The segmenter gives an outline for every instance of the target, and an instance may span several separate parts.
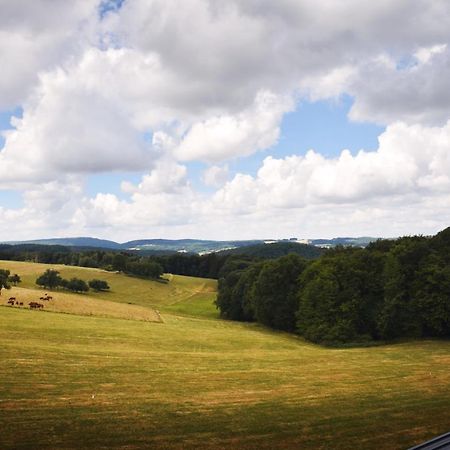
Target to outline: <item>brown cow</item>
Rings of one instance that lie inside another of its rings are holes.
[[[31,302],[29,303],[30,309],[39,309],[43,308],[43,304],[42,304],[35,302]]]

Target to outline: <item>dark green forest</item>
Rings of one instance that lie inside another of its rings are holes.
[[[216,302],[222,317],[240,321],[256,321],[272,328],[296,333],[310,341],[327,344],[352,343],[395,340],[401,338],[450,337],[450,227],[433,237],[414,236],[373,242],[365,248],[336,247],[312,262],[296,255],[287,255],[275,260],[255,262],[246,267],[231,267],[219,280],[219,294]]]

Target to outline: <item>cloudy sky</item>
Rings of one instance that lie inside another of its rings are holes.
[[[0,0],[0,241],[67,236],[92,236],[122,241],[138,238],[201,238],[226,239],[431,234],[450,225],[450,2],[444,0],[115,0]]]

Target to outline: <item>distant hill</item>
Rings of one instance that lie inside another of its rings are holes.
[[[370,243],[376,241],[381,238],[369,237],[359,237],[355,238],[349,237],[337,237],[339,238],[325,239],[313,239],[309,242],[314,246],[333,247],[339,245],[347,246],[366,247]]]
[[[315,259],[321,256],[326,250],[316,246],[294,242],[276,242],[274,243],[253,245],[219,252],[220,255],[230,254],[233,255],[241,255],[264,258],[265,259],[279,258],[279,257],[293,253],[297,254],[307,259]]]
[[[13,245],[22,244],[26,244],[49,245],[57,245],[69,247],[87,247],[98,248],[117,249],[121,249],[121,244],[117,243],[113,241],[94,238],[88,237],[77,237],[73,238],[58,238],[42,239],[22,241],[14,241],[6,242],[4,243]]]
[[[338,245],[364,247],[379,238],[367,237],[354,238],[348,237],[328,239],[316,239],[308,241],[308,245],[292,240],[269,241],[259,240],[237,240],[223,241],[188,239],[171,240],[167,239],[146,239],[134,240],[123,243],[119,243],[114,241],[89,237],[75,237],[73,238],[56,238],[3,242],[3,244],[16,245],[27,245],[31,244],[40,245],[62,246],[69,247],[74,250],[97,249],[140,251],[148,255],[166,254],[176,252],[201,254],[234,250],[238,253],[241,248],[253,247],[245,251],[246,254],[257,253],[261,252],[266,255],[279,252],[279,256],[284,255],[286,251],[298,252],[302,245],[309,247],[322,247],[326,248]],[[278,245],[269,251],[267,246]],[[310,249],[311,255],[315,255],[314,251]],[[308,253],[304,247],[302,251]]]
[[[144,240],[137,240],[131,241],[121,244],[121,248],[131,250],[141,250],[146,251],[150,250],[167,251],[174,251],[186,253],[209,253],[239,247],[243,247],[264,242],[260,240],[238,241],[219,241],[207,240],[185,239],[176,240],[160,239],[146,239]]]

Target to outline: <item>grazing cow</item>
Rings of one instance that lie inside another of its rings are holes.
[[[21,302],[20,301],[19,306],[23,306],[23,302]]]
[[[19,302],[17,301],[14,303],[17,305],[19,305]]]
[[[11,299],[7,301],[7,305],[8,304],[12,306],[14,306],[14,300],[11,300]]]
[[[16,297],[11,297],[10,296],[9,301],[16,301]]]
[[[42,304],[35,302],[30,302],[29,305],[30,309],[39,309],[43,308],[43,304]]]

